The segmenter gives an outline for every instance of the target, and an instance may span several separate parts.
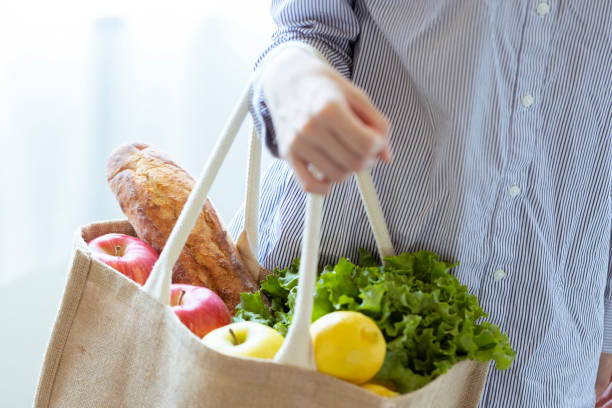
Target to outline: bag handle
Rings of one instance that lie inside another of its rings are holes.
[[[249,153],[247,166],[246,189],[244,211],[244,227],[252,254],[256,257],[258,248],[258,225],[259,203],[260,182],[262,147],[261,140],[258,136],[251,120],[250,125],[250,132]]]
[[[372,177],[369,170],[364,170],[357,173],[355,177],[371,228],[374,235],[377,248],[381,261],[386,257],[394,256],[395,253],[380,202],[377,195]]]
[[[293,318],[284,342],[273,360],[278,363],[316,370],[316,366],[310,332],[315,284],[317,275],[323,196],[308,193],[306,209],[305,227],[302,242],[297,291],[296,302]],[[356,175],[357,182],[370,224],[373,230],[379,253],[382,259],[386,256],[393,256],[394,252],[378,198],[375,191],[373,181],[369,171],[365,170]]]
[[[290,327],[283,345],[275,357],[275,361],[282,364],[288,364],[310,369],[316,368],[309,331],[312,313],[314,289],[317,275],[323,196],[310,194],[307,198],[305,221],[305,228],[303,233],[296,302],[296,307]],[[252,128],[249,152],[249,158],[247,168],[247,188],[245,204],[244,226],[252,253],[257,254],[258,222],[257,224],[261,155],[261,140]],[[372,229],[381,259],[387,256],[394,256],[393,248],[380,203],[377,196],[372,178],[368,170],[364,170],[355,175],[360,194]]]
[[[273,360],[278,363],[316,370],[316,366],[310,332],[315,284],[317,275],[323,195],[308,194],[306,206],[305,228],[303,233],[297,290],[296,304],[291,324],[289,328],[284,342]]]
[[[207,197],[211,186],[248,112],[250,89],[250,83],[242,94],[193,188],[147,281],[142,289],[164,305],[169,305],[172,270],[195,224]],[[323,195],[308,194],[306,209],[305,226],[302,241],[300,272],[294,316],[286,338],[274,360],[280,363],[293,365],[316,370],[309,333],[312,311],[314,287],[317,273]],[[249,154],[245,211],[245,226],[252,250],[257,248],[257,220],[261,158],[261,142],[252,130]],[[363,171],[356,176],[359,188],[369,221],[374,233],[381,258],[393,255],[392,245],[384,218],[369,171]]]
[[[208,195],[211,186],[248,112],[250,85],[243,91],[226,124],[222,131],[221,135],[213,149],[182,210],[158,259],[153,268],[147,281],[143,287],[144,291],[148,293],[163,304],[170,305],[170,289],[172,274],[172,269],[178,258],[195,224]]]
[[[244,214],[244,228],[246,232],[252,253],[256,255],[258,247],[258,223],[261,158],[261,142],[251,122],[251,133],[247,168],[246,191]],[[370,172],[366,169],[355,175],[361,198],[371,227],[374,235],[379,255],[382,260],[386,257],[395,255],[390,236]]]

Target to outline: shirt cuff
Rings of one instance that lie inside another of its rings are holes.
[[[603,340],[602,353],[612,354],[612,300],[604,299],[604,317]]]

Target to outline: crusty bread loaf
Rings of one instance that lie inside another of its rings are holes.
[[[142,144],[135,143],[123,145],[116,149],[109,158],[107,166],[107,177],[109,184],[123,211],[139,237],[158,251],[162,250],[194,184],[194,180],[186,171],[166,157],[159,149]],[[186,283],[210,288],[223,299],[232,314],[240,299],[239,293],[258,290],[258,286],[243,264],[235,247],[222,225],[211,202],[207,200],[192,232],[173,270],[173,283]]]

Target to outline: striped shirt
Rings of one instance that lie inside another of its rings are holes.
[[[391,145],[394,156],[392,164],[377,164],[372,173],[396,251],[433,250],[446,260],[461,262],[453,272],[478,298],[492,321],[508,333],[518,358],[508,371],[491,370],[481,401],[481,407],[594,407],[594,387],[600,352],[612,353],[611,231],[612,225],[612,3],[608,0],[411,0],[273,0],[272,13],[278,27],[270,48],[295,39],[315,47],[342,73],[364,89],[392,122]],[[261,236],[258,257],[267,268],[287,266],[299,253],[306,197],[287,164],[279,159],[268,170],[263,181],[259,227]],[[331,263],[343,256],[355,259],[359,248],[377,249],[353,179],[333,187],[324,204],[320,262]],[[253,93],[253,110],[259,131],[274,151],[274,129],[261,94]],[[229,227],[235,237],[243,222],[239,214]]]

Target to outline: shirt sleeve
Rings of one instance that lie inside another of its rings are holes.
[[[352,67],[352,48],[359,35],[359,24],[353,9],[355,0],[272,0],[271,13],[277,27],[277,31],[273,34],[271,44],[258,59],[255,65],[256,72],[262,67],[265,60],[274,50],[295,43],[299,43],[312,47],[345,77],[350,78]],[[250,109],[258,135],[264,139],[267,147],[273,155],[278,156],[278,149],[270,113],[264,101],[263,94],[256,79],[252,91]]]
[[[602,352],[612,354],[612,229],[611,227],[610,236],[610,241],[607,282],[604,299],[604,324],[603,343]],[[612,203],[612,197],[610,199]]]

